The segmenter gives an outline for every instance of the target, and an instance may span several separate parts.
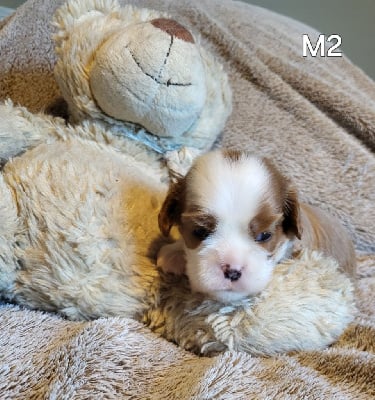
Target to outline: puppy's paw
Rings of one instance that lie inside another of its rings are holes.
[[[186,264],[185,253],[182,246],[180,242],[175,243],[166,245],[161,248],[158,254],[157,259],[157,267],[161,268],[165,273],[172,273],[177,275],[181,275],[185,273],[185,268]]]

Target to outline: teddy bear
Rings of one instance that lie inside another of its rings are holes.
[[[314,252],[302,252],[297,259],[284,262],[279,265],[268,288],[258,296],[248,298],[237,304],[222,304],[190,291],[188,279],[165,274],[156,268],[156,253],[164,242],[158,230],[157,217],[171,178],[187,170],[195,155],[210,148],[222,130],[231,111],[231,92],[227,75],[218,60],[202,47],[190,31],[164,13],[130,6],[121,7],[113,0],[70,0],[56,12],[54,19],[57,61],[54,74],[69,108],[70,121],[33,113],[8,101],[0,106],[0,295],[3,299],[36,309],[58,313],[71,320],[88,320],[101,317],[119,316],[137,319],[165,338],[199,354],[210,355],[227,349],[244,351],[258,355],[270,355],[287,351],[322,348],[338,338],[355,314],[353,284],[338,268],[334,261]],[[288,289],[279,291],[280,284]]]

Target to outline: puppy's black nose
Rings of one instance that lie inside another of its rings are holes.
[[[224,273],[224,277],[227,279],[231,280],[232,282],[239,280],[242,274],[241,271],[235,269],[231,269],[230,265],[226,265],[222,267]]]

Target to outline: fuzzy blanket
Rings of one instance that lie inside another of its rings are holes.
[[[100,319],[90,322],[70,322],[51,314],[29,311],[10,304],[0,304],[0,398],[20,399],[125,398],[154,399],[250,399],[254,398],[337,399],[369,399],[375,396],[375,161],[375,84],[345,58],[302,58],[302,34],[307,32],[313,41],[317,34],[314,30],[297,22],[254,6],[223,0],[141,0],[128,2],[170,13],[201,37],[201,43],[218,56],[228,70],[233,92],[233,112],[218,145],[245,148],[270,157],[296,184],[303,200],[319,206],[338,216],[352,235],[358,253],[358,315],[336,344],[323,351],[301,352],[270,358],[253,357],[244,353],[227,352],[213,358],[197,357],[162,339],[138,322],[123,318]],[[52,73],[55,58],[49,22],[54,11],[63,0],[30,0],[0,24],[0,100],[8,98],[35,111],[42,111],[63,117],[67,113]]]

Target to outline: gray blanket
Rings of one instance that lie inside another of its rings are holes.
[[[103,319],[90,322],[70,322],[53,315],[21,309],[16,306],[4,304],[0,306],[0,397],[13,399],[38,398],[70,399],[75,398],[208,399],[296,398],[321,399],[369,399],[375,396],[375,161],[375,83],[345,58],[302,57],[302,33],[309,34],[312,40],[318,35],[314,30],[297,22],[254,6],[223,0],[185,0],[136,1],[131,3],[168,12],[202,38],[200,42],[218,56],[228,71],[233,92],[233,112],[217,145],[247,149],[268,156],[295,182],[303,199],[327,210],[341,219],[353,237],[358,254],[358,316],[335,345],[323,351],[290,354],[268,359],[252,357],[246,354],[228,352],[212,358],[197,357],[156,336],[138,322],[122,318]],[[52,14],[62,0],[30,0],[13,15],[0,23],[0,101],[8,97],[33,111],[41,111],[64,116],[67,112],[52,74],[55,58],[49,22]]]

